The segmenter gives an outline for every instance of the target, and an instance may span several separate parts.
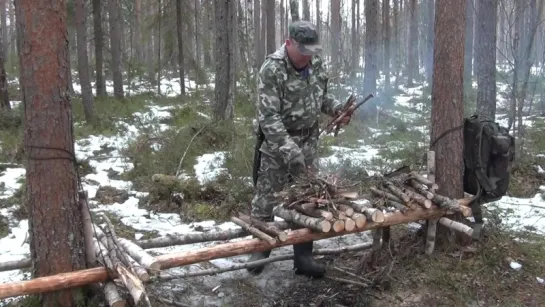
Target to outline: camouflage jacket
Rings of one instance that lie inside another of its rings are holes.
[[[328,76],[321,57],[313,56],[308,77],[304,78],[291,64],[287,56],[284,44],[278,50],[267,56],[259,71],[258,84],[258,98],[256,103],[257,121],[265,137],[261,151],[276,156],[280,155],[285,163],[301,153],[301,149],[288,134],[287,130],[298,130],[311,127],[317,123],[320,112],[332,116],[343,106],[327,91]]]

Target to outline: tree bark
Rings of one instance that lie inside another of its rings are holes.
[[[76,40],[77,46],[77,50],[78,72],[81,89],[83,107],[85,116],[87,123],[94,124],[95,122],[94,105],[92,87],[90,82],[87,46],[86,23],[85,5],[84,0],[75,0],[74,4],[75,8],[75,20],[77,36]]]
[[[474,0],[466,0],[466,13],[465,36],[464,71],[464,84],[466,88],[471,88],[472,84],[473,60],[474,47],[473,49],[474,29],[474,19],[477,25],[480,23],[486,22],[488,21],[478,19],[480,17],[474,18],[475,14],[475,8],[477,4]],[[479,31],[477,26],[477,28],[475,28],[475,32]],[[480,42],[477,39],[476,42]]]
[[[104,32],[102,26],[102,5],[101,0],[92,0],[93,12],[94,42],[95,40],[95,66],[96,74],[95,78],[96,84],[96,93],[98,97],[105,97],[107,96],[105,80],[103,73],[103,64],[104,36]]]
[[[118,0],[107,0],[108,2],[109,19],[110,29],[110,44],[112,59],[111,69],[112,69],[114,88],[114,96],[119,99],[124,99],[123,78],[121,70],[122,66],[121,59],[121,34],[122,36],[120,24],[121,22],[121,17],[119,5]]]
[[[178,62],[179,72],[181,91],[181,96],[185,95],[185,82],[184,59],[184,48],[183,39],[182,16],[182,8],[181,1],[176,1],[176,24],[177,32],[178,54]]]
[[[377,55],[378,33],[378,0],[365,0],[365,7],[364,5],[366,22],[365,45],[365,49],[364,88],[364,92],[368,94],[375,94],[377,89],[376,82],[378,72],[377,71]]]
[[[11,110],[11,106],[9,97],[8,88],[7,77],[5,69],[5,57],[6,53],[5,47],[5,43],[3,40],[4,35],[2,34],[0,37],[0,101],[1,99],[0,105],[0,109],[6,111]],[[5,28],[2,28],[2,32],[6,32]]]
[[[439,187],[438,193],[453,199],[463,197],[463,161],[462,157],[463,141],[462,129],[458,129],[445,135],[440,139],[436,139],[448,130],[463,124],[464,105],[463,100],[464,45],[465,21],[466,9],[464,0],[437,0],[435,11],[435,26],[434,77],[432,91],[432,109],[431,142],[437,142],[429,149],[436,152],[436,182]],[[437,232],[441,234],[441,229]]]
[[[215,87],[215,99],[214,118],[217,120],[231,120],[233,117],[233,104],[231,90],[231,62],[230,45],[233,32],[231,28],[232,23],[229,18],[232,5],[229,1],[216,1],[215,5],[216,39],[216,64]]]
[[[271,54],[272,53],[276,50],[275,33],[275,0],[266,0],[267,18],[266,17],[267,31],[267,37],[266,42],[267,46],[266,50],[267,54]]]
[[[390,0],[383,0],[382,12],[383,22],[384,51],[383,57],[384,59],[383,65],[384,65],[385,84],[384,86],[387,91],[390,87],[390,48],[391,42],[390,15]]]
[[[64,1],[46,1],[20,0],[16,2],[19,59],[21,66],[21,85],[25,114],[24,145],[28,160],[26,162],[26,195],[29,218],[30,249],[33,262],[33,278],[84,269],[86,265],[82,218],[77,196],[77,181],[75,165],[71,104],[69,94],[68,35],[66,25],[66,7]],[[68,289],[53,293],[43,294],[40,299],[40,306],[77,306],[74,293]]]
[[[478,8],[476,22],[477,51],[476,57],[478,57],[477,66],[477,82],[478,86],[477,99],[477,113],[492,120],[495,120],[496,106],[496,27],[498,0],[480,0]]]
[[[417,5],[418,5],[416,0],[411,0],[409,9],[410,11],[409,39],[408,50],[407,82],[407,86],[414,86],[414,79],[417,77],[419,68],[418,49],[418,17]]]

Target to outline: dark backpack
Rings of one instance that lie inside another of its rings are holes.
[[[492,120],[481,118],[477,115],[472,116],[464,119],[463,133],[464,139],[464,150],[463,154],[465,167],[463,183],[465,192],[475,195],[475,199],[471,203],[472,212],[475,219],[474,238],[479,238],[482,226],[482,218],[480,206],[485,203],[496,201],[502,198],[507,192],[510,180],[510,173],[513,165],[515,154],[515,141],[514,137],[510,135],[508,130]]]

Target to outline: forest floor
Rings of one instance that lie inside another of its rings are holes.
[[[545,118],[535,111],[522,119],[527,128],[524,155],[519,159],[513,173],[509,194],[499,201],[485,205],[488,236],[482,241],[461,247],[452,242],[440,248],[431,256],[424,255],[419,223],[393,227],[392,243],[380,259],[379,266],[368,270],[355,280],[365,280],[366,288],[329,279],[310,279],[293,274],[291,260],[268,264],[262,275],[254,276],[243,270],[214,275],[151,284],[147,286],[152,298],[159,296],[190,306],[440,306],[545,306],[545,221],[545,140],[539,137],[545,130]],[[74,99],[76,154],[84,187],[89,194],[94,221],[100,221],[100,213],[107,214],[114,222],[119,236],[135,240],[168,235],[238,228],[228,218],[238,212],[248,212],[253,190],[250,179],[254,138],[252,134],[253,100],[250,93],[237,92],[235,124],[228,126],[212,123],[210,101],[213,96],[213,84],[192,87],[188,96],[180,99],[178,80],[163,80],[162,96],[158,97],[144,90],[128,98],[129,103],[119,103],[112,99],[96,99],[96,109],[100,120],[97,128],[84,124],[82,107],[78,98]],[[321,142],[320,153],[322,170],[363,182],[369,175],[391,171],[403,165],[420,166],[428,143],[431,104],[429,88],[420,85],[410,89],[401,87],[387,96],[383,94],[366,105],[376,104],[383,112],[377,119],[361,121],[357,118],[335,138],[327,135]],[[25,169],[21,164],[22,125],[18,116],[22,111],[21,104],[14,101],[14,115],[2,114],[0,139],[0,260],[12,260],[28,257],[28,220],[23,198]],[[316,258],[328,266],[328,277],[349,278],[335,267],[352,272],[369,252],[363,251]],[[370,241],[370,232],[316,241],[315,248],[331,248]],[[174,273],[201,268],[222,267],[245,261],[248,256],[243,255],[170,270]],[[179,166],[183,185],[161,186],[150,179],[156,173],[175,174]],[[498,81],[498,122],[506,123],[506,85]],[[30,278],[28,270],[0,271],[0,282],[11,282]],[[172,253],[218,243],[212,242],[148,250],[156,254]],[[467,116],[474,109],[475,89],[467,91]],[[289,246],[273,250],[273,255],[293,252]],[[16,82],[11,81],[13,97],[17,100]],[[348,96],[346,90],[340,90],[339,98]],[[1,306],[14,300],[8,298]],[[154,306],[163,306],[156,300]]]

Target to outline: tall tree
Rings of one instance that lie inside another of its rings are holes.
[[[81,211],[77,200],[78,184],[76,175],[72,118],[72,107],[69,94],[68,35],[66,25],[67,14],[64,0],[55,1],[15,0],[22,97],[24,108],[24,146],[27,159],[26,163],[26,205],[29,215],[30,248],[33,265],[33,278],[84,269],[86,265]],[[60,306],[65,307],[78,305],[73,289],[41,294],[39,306]]]
[[[6,55],[3,38],[4,37],[3,32],[0,36],[0,109],[7,111],[11,110],[11,106],[9,97],[7,80],[5,68],[5,55]],[[4,32],[7,30],[3,27],[0,31]]]
[[[385,82],[385,88],[388,89],[390,88],[390,57],[391,33],[389,16],[390,14],[390,5],[389,0],[383,0],[382,13],[383,39],[384,37],[384,52],[383,56],[384,60],[383,64],[384,68]]]
[[[78,73],[80,82],[83,106],[85,117],[88,123],[94,124],[95,120],[94,109],[94,102],[91,83],[90,82],[89,67],[87,49],[86,20],[85,5],[84,0],[75,0],[74,4],[75,8],[75,20],[77,36],[76,40],[77,48]]]
[[[417,0],[410,0],[410,5],[409,9],[410,17],[409,36],[408,51],[407,81],[407,86],[413,86],[414,80],[418,74],[419,61],[418,56],[418,21]]]
[[[183,14],[182,8],[181,1],[176,0],[176,21],[178,50],[178,63],[180,79],[181,95],[185,95],[185,81],[184,60],[184,48],[183,39],[182,16],[182,12]]]
[[[93,14],[94,41],[95,47],[95,69],[96,92],[98,97],[102,96],[103,97],[107,96],[105,79],[103,73],[103,64],[104,36],[104,32],[102,26],[102,5],[101,0],[92,0]]]
[[[266,16],[267,29],[266,46],[266,50],[267,54],[271,54],[272,53],[276,50],[275,27],[275,0],[266,0],[267,18]]]
[[[477,7],[481,1],[470,0],[466,0],[466,11],[465,44],[464,76],[464,81],[465,87],[472,87],[473,66],[474,50],[473,44],[474,38],[474,33],[477,33],[479,30],[478,26],[474,31],[474,19],[476,22],[477,26],[481,23],[490,21],[480,20],[479,21],[479,17],[475,18],[475,7]],[[479,43],[478,37],[475,42]]]
[[[369,93],[375,94],[377,89],[376,85],[376,81],[378,73],[377,63],[378,33],[378,0],[365,0],[365,5],[364,5],[366,25],[365,37],[364,78],[364,92],[368,94]]]
[[[123,79],[121,69],[122,71],[122,66],[121,55],[122,51],[121,46],[122,33],[120,23],[121,25],[121,17],[119,4],[119,0],[108,0],[108,7],[110,30],[110,44],[112,59],[111,67],[113,78],[114,96],[119,99],[124,98]]]
[[[432,89],[431,132],[431,150],[435,151],[436,161],[436,181],[440,188],[438,193],[455,199],[463,197],[463,137],[461,128],[445,134],[447,130],[455,128],[463,124],[464,105],[463,100],[464,45],[465,21],[466,10],[465,5],[465,0],[436,0],[435,10],[434,73]]]
[[[231,0],[226,1],[215,1],[216,44],[216,55],[215,94],[215,99],[214,118],[217,120],[232,120],[233,116],[233,92],[232,86],[233,82],[229,79],[233,74],[230,72],[231,68],[231,59],[230,46],[232,39],[233,31],[231,30],[232,22],[229,17],[233,15],[229,12],[232,8]]]
[[[482,116],[485,116],[491,119],[495,119],[496,107],[496,32],[498,0],[480,0],[478,3],[476,23],[476,38],[477,36],[476,57],[478,58],[477,65],[477,82],[478,86],[477,97],[477,113]]]

